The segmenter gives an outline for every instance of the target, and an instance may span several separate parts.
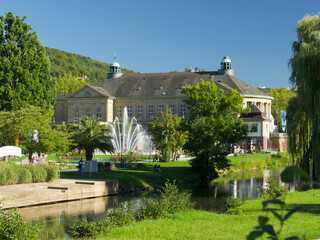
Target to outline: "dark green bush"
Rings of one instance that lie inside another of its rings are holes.
[[[229,197],[226,199],[225,206],[227,210],[239,207],[240,206],[243,204],[243,199],[240,197],[235,198],[233,197]]]
[[[179,193],[175,181],[171,184],[168,180],[160,191],[159,189],[160,195],[160,199],[155,198],[145,199],[145,203],[141,207],[140,211],[138,214],[138,220],[149,219],[156,219],[166,217],[170,214],[180,211],[186,211],[191,209],[194,207],[194,203],[191,203],[189,199],[191,194],[183,193]]]
[[[101,233],[101,232],[97,223],[93,222],[87,220],[87,218],[83,218],[81,219],[77,219],[75,223],[68,228],[67,231],[73,238],[95,238],[97,234]]]
[[[0,238],[1,240],[14,239],[29,240],[38,239],[38,234],[39,236],[40,229],[37,225],[35,226],[29,226],[22,220],[21,215],[17,213],[16,209],[7,210],[7,211],[0,209]]]
[[[287,191],[284,187],[282,187],[277,179],[273,177],[271,177],[266,181],[267,183],[267,188],[260,187],[257,191],[260,195],[262,198],[269,199],[273,199],[277,198],[281,196],[286,196],[284,195],[288,192]]]
[[[108,221],[110,226],[113,227],[118,227],[130,224],[131,223],[135,222],[135,217],[134,219],[132,205],[128,203],[127,204],[123,204],[119,207],[116,209],[109,211],[107,214],[106,220]]]

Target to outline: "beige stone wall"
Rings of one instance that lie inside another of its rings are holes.
[[[113,116],[113,99],[101,98],[80,98],[74,99],[70,98],[72,99],[57,100],[55,107],[54,119],[56,124],[65,124],[77,122],[78,120],[87,115],[91,117],[94,116],[100,118],[102,122],[112,122]]]
[[[143,124],[147,124],[148,122],[152,121],[152,116],[154,116],[161,111],[160,110],[159,105],[163,105],[164,109],[167,107],[174,106],[174,113],[181,116],[181,105],[185,105],[185,117],[187,118],[189,115],[186,105],[183,101],[183,97],[158,97],[153,98],[117,98],[115,102],[114,111],[114,116],[119,118],[119,120],[122,120],[123,112],[125,106],[132,106],[132,116],[136,117],[139,123]],[[138,116],[138,105],[142,106],[142,116]],[[149,117],[149,106],[153,106],[153,115]],[[119,107],[121,107],[121,117],[119,114]]]
[[[153,115],[159,112],[160,108],[158,107],[161,105],[170,107],[171,105],[174,106],[174,113],[181,116],[181,106],[185,104],[185,118],[189,118],[189,113],[186,105],[183,101],[184,97],[170,97],[166,96],[138,98],[115,98],[117,99],[102,97],[98,97],[95,92],[85,89],[84,91],[80,92],[72,98],[64,99],[57,99],[57,102],[55,106],[55,113],[54,115],[56,124],[62,124],[63,122],[66,124],[76,122],[77,117],[82,118],[87,114],[91,116],[97,116],[97,114],[101,114],[101,122],[113,122],[114,118],[117,117],[122,120],[124,106],[132,106],[132,116],[135,116],[141,124],[146,124],[152,120],[152,116],[149,116],[149,105],[153,107]],[[243,108],[249,107],[254,103],[261,111],[266,113],[267,118],[271,118],[271,98],[259,97],[244,96]],[[138,105],[142,105],[142,116],[138,116]],[[121,106],[121,116],[119,116],[118,109]],[[87,96],[89,91],[90,96]]]
[[[267,114],[267,118],[271,118],[271,109],[272,99],[271,97],[255,96],[244,96],[243,107],[245,108],[249,107],[248,108],[252,105],[256,105],[261,111]]]

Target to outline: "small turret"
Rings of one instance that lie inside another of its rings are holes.
[[[234,76],[234,70],[232,68],[232,63],[229,57],[227,56],[226,56],[222,59],[221,64],[221,68],[219,70],[219,74],[224,75],[229,75]]]
[[[123,73],[121,73],[121,67],[119,63],[114,59],[114,61],[115,62],[111,63],[110,68],[110,72],[108,74],[108,78],[116,78],[120,77]]]

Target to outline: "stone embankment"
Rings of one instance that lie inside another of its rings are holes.
[[[49,183],[41,183],[23,184],[0,186],[0,206],[5,209],[9,208],[18,207],[46,204],[57,202],[69,201],[81,199],[98,197],[118,194],[119,190],[118,181],[112,180],[84,180],[65,179],[61,180],[57,180]]]

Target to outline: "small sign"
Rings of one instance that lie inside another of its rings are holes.
[[[0,148],[0,157],[9,156],[14,156],[21,157],[21,149],[20,147],[10,146],[5,146]]]

